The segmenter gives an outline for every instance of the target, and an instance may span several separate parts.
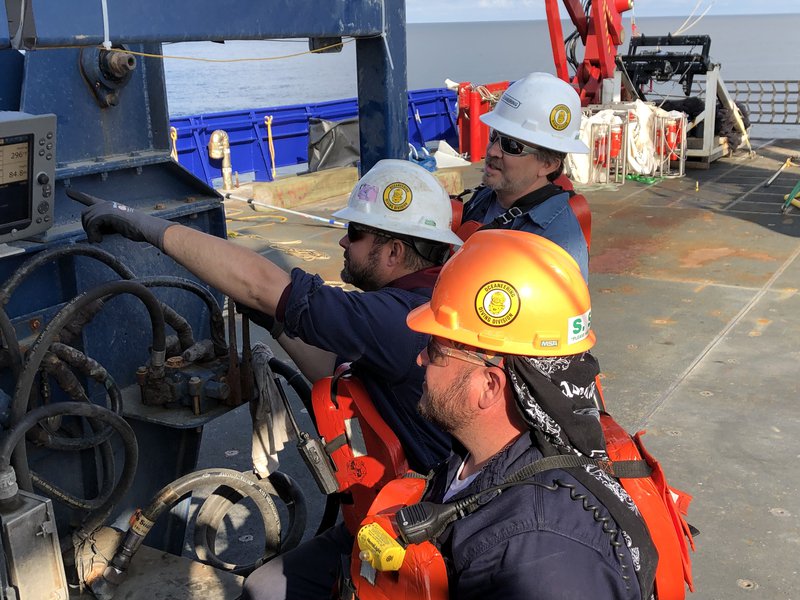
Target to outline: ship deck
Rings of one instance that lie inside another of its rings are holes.
[[[646,428],[645,445],[661,462],[672,485],[694,495],[688,520],[700,530],[693,562],[696,600],[748,598],[770,600],[797,598],[800,588],[796,556],[800,550],[800,466],[800,421],[797,407],[800,391],[800,208],[782,215],[783,198],[800,179],[800,167],[789,166],[768,188],[764,184],[788,158],[800,153],[800,140],[755,140],[755,157],[739,154],[716,161],[706,170],[687,170],[686,177],[662,180],[652,185],[630,180],[619,186],[583,187],[593,213],[590,279],[597,344],[594,351],[604,372],[602,381],[609,410],[630,432]],[[228,202],[230,237],[288,268],[296,266],[319,274],[330,283],[339,282],[342,230],[279,212],[255,212],[243,203]],[[200,465],[248,469],[250,436],[247,410],[243,407],[207,426]],[[317,525],[323,502],[292,447],[282,453],[282,468],[297,478],[308,492],[311,532]],[[344,195],[293,209],[327,217],[347,201]],[[228,535],[231,552],[251,532],[250,520],[230,521]],[[480,164],[460,169],[464,185],[474,185],[480,179]],[[309,426],[304,415],[300,425]]]

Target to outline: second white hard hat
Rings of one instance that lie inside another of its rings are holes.
[[[441,243],[461,245],[463,241],[451,230],[452,208],[449,196],[439,181],[433,174],[422,167],[406,160],[384,159],[377,162],[357,183],[350,196],[347,207],[337,212],[332,216],[390,232]]]
[[[579,138],[582,112],[579,96],[572,86],[551,74],[538,72],[530,74],[512,84],[504,93],[493,110],[480,116],[481,121],[498,132],[536,146],[567,153],[589,153],[589,148]]]

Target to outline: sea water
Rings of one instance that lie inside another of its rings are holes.
[[[196,59],[164,58],[170,116],[316,102],[354,97],[357,93],[355,43],[346,37],[344,47],[340,53],[309,55],[306,40],[235,41],[222,44],[207,42],[164,44],[164,55]],[[517,79],[532,71],[554,71],[547,21],[521,21],[450,23],[412,23],[407,25],[407,73],[409,89],[444,87],[445,79],[481,84]],[[800,27],[800,14],[790,15],[707,16],[684,34],[711,36],[710,56],[713,62],[720,64],[722,80],[800,80],[800,62],[790,47]],[[685,22],[681,17],[636,18],[635,26],[641,34],[653,36],[675,32]],[[772,129],[767,135],[799,135],[799,126]],[[676,80],[670,94],[681,95],[681,87]],[[562,26],[566,35],[574,28],[566,21]],[[625,19],[625,30],[630,36],[631,22]],[[620,49],[627,51],[627,40]]]

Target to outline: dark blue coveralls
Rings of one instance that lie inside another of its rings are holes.
[[[459,600],[501,599],[506,600],[553,599],[640,600],[640,590],[631,553],[621,533],[608,512],[593,495],[566,471],[552,470],[536,475],[532,480],[545,485],[518,485],[507,489],[483,504],[475,511],[450,525],[436,541],[447,564],[450,597]],[[505,478],[524,466],[542,458],[540,451],[534,446],[530,435],[524,434],[486,464],[471,484],[447,501],[452,502],[502,483]],[[447,465],[437,470],[424,499],[440,503],[464,458],[454,453]],[[589,506],[597,506],[597,511],[587,510],[581,498],[585,495]]]

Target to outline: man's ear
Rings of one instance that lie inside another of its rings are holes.
[[[498,402],[505,402],[505,390],[507,382],[507,378],[503,369],[498,367],[486,367],[476,370],[475,374],[481,376],[481,396],[479,400],[479,408],[484,409],[488,409]]]
[[[542,163],[542,165],[539,170],[539,177],[546,177],[550,174],[554,172],[560,167],[562,163],[561,159],[556,158],[551,161]]]
[[[388,261],[388,266],[393,267],[401,266],[405,264],[405,253],[409,251],[409,248],[402,242],[396,239],[391,239],[384,247],[388,249],[388,251],[384,258]]]

